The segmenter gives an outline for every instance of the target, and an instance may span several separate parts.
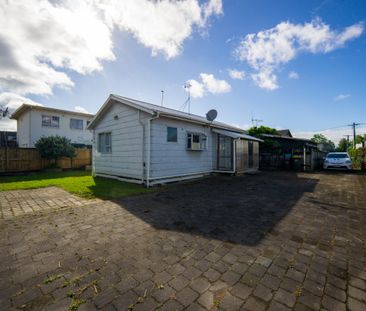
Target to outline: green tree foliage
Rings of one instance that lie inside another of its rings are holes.
[[[43,158],[52,159],[56,163],[57,159],[62,157],[66,157],[73,158],[75,155],[75,148],[71,144],[71,140],[67,139],[66,137],[62,137],[57,135],[58,136],[50,136],[41,138],[36,142],[35,146]]]
[[[346,138],[342,138],[339,142],[337,148],[335,149],[339,152],[345,152],[349,149],[348,148],[351,144],[351,142],[348,142]]]
[[[248,134],[255,137],[259,138],[263,140],[264,141],[260,143],[260,148],[261,152],[266,152],[275,153],[280,152],[281,148],[281,147],[280,143],[268,137],[263,136],[263,134],[279,135],[276,129],[265,126],[261,126],[259,127],[252,127],[248,130]]]
[[[366,142],[366,134],[362,135],[357,135],[356,138],[356,144],[361,144],[359,143],[365,144]]]
[[[334,142],[328,139],[322,134],[314,134],[314,136],[310,139],[315,143],[324,145],[323,146],[324,151],[329,151],[327,152],[333,151],[335,150],[335,146]]]
[[[259,137],[263,134],[267,134],[278,135],[278,133],[276,129],[265,126],[262,126],[258,127],[252,127],[248,130],[248,134],[252,136]]]

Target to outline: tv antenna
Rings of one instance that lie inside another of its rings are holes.
[[[256,119],[252,117],[251,119],[252,123],[253,126],[258,127],[258,123],[264,122],[262,121],[264,120]]]
[[[164,98],[164,90],[161,90],[161,106],[163,106]]]
[[[184,85],[184,87],[186,90],[188,94],[187,100],[185,102],[182,106],[183,108],[183,112],[185,108],[187,105],[188,107],[188,112],[190,115],[190,102],[191,98],[190,93],[190,89],[192,86],[190,82],[188,80]]]

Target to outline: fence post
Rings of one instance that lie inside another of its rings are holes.
[[[8,171],[9,167],[9,159],[8,152],[8,148],[6,145],[5,150],[5,171]]]

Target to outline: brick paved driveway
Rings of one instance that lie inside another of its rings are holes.
[[[275,172],[243,177],[215,177],[193,183],[168,186],[160,193],[124,199],[119,202],[82,200],[56,188],[0,193],[0,205],[2,212],[0,224],[0,310],[7,310],[92,310],[96,309],[111,310],[203,310],[207,309],[228,310],[366,310],[366,176],[347,174],[300,174]]]

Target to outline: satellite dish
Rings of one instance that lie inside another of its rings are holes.
[[[215,120],[217,116],[218,113],[217,112],[215,109],[211,109],[211,110],[207,112],[206,117],[207,120],[211,122]]]

